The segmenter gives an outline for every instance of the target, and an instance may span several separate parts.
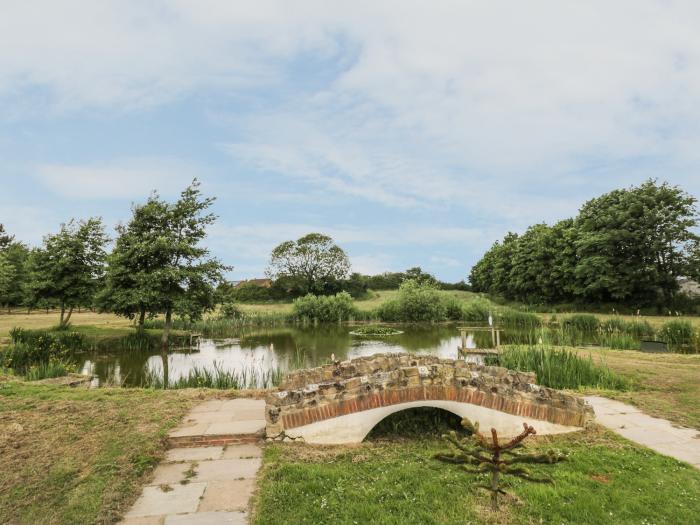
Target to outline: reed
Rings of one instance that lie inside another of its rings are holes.
[[[143,380],[139,386],[143,388],[162,389],[205,388],[220,389],[231,389],[235,390],[261,388],[271,388],[279,384],[282,376],[281,370],[275,367],[263,370],[255,367],[250,367],[239,371],[225,370],[220,363],[215,361],[212,367],[193,367],[187,374],[165,384],[163,378],[162,373],[159,369],[150,367],[146,370]]]
[[[29,368],[25,375],[25,380],[29,381],[33,381],[66,376],[67,374],[75,371],[75,367],[71,362],[60,360],[53,360],[53,359],[46,363],[40,363]]]
[[[591,356],[584,358],[571,351],[544,346],[514,346],[506,349],[496,358],[500,366],[513,370],[536,372],[538,384],[554,388],[578,389],[582,387],[589,387],[618,390],[627,390],[629,386],[627,381],[604,365],[595,364]]]

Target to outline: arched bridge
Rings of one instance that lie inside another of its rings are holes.
[[[310,369],[298,370],[286,375],[279,390],[268,395],[266,410],[266,432],[268,437],[282,436],[303,437],[306,442],[332,444],[361,442],[375,425],[392,413],[415,407],[433,407],[443,409],[479,422],[482,428],[496,428],[501,436],[514,436],[521,432],[524,420],[533,425],[540,434],[571,432],[580,429],[594,417],[592,409],[580,398],[567,393],[536,385],[534,374],[510,371],[505,368],[479,365],[460,360],[442,359],[433,356],[397,355],[379,354]]]

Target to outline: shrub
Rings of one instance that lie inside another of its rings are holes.
[[[35,381],[44,379],[62,377],[67,375],[67,374],[75,371],[75,365],[67,361],[52,359],[47,363],[41,363],[30,367],[25,375],[25,379],[29,381]]]
[[[220,313],[219,317],[223,319],[239,319],[243,317],[243,313],[241,309],[233,302],[226,302],[221,305]]]
[[[569,329],[575,329],[592,332],[597,330],[600,324],[599,320],[595,315],[589,314],[574,314],[563,319],[562,326]]]
[[[355,314],[356,310],[351,296],[346,292],[341,292],[333,296],[317,296],[310,294],[294,300],[293,310],[296,317],[302,319],[312,319],[321,322],[338,322],[347,320]]]
[[[231,290],[231,296],[236,300],[240,302],[264,302],[272,300],[271,288],[252,283],[245,283],[238,287]]]
[[[487,322],[490,310],[490,303],[482,299],[475,299],[473,300],[462,304],[462,316],[461,320],[482,323]]]
[[[574,352],[547,347],[536,347],[514,346],[506,349],[498,356],[497,360],[500,365],[512,370],[536,372],[538,384],[558,389],[565,388],[575,389],[586,386],[608,389],[624,390],[628,388],[628,382],[605,366],[596,365],[590,355],[587,359],[579,356]]]
[[[22,373],[29,369],[32,365],[47,364],[52,360],[66,360],[72,351],[83,349],[86,345],[84,335],[76,332],[54,331],[37,331],[15,328],[10,332],[12,344],[0,354],[1,365],[13,369]]]
[[[444,321],[447,317],[447,308],[443,299],[435,286],[427,282],[420,283],[414,280],[406,280],[401,285],[396,298],[381,305],[378,310],[379,317],[384,321],[427,322]]]

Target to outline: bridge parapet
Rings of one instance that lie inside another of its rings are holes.
[[[285,376],[278,391],[268,395],[266,408],[267,436],[273,437],[289,431],[331,419],[390,406],[406,404],[411,405],[440,406],[435,402],[453,402],[473,405],[532,420],[537,420],[568,427],[583,427],[593,416],[592,409],[580,398],[565,392],[537,385],[534,374],[511,371],[501,367],[478,365],[461,360],[443,359],[433,356],[402,354],[377,354],[372,356],[359,358],[314,368],[294,371]]]

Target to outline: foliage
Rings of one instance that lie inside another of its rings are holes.
[[[569,328],[591,332],[598,330],[599,326],[599,318],[592,314],[575,314],[569,317],[565,317],[561,323],[564,328]]]
[[[6,232],[4,225],[0,222],[0,250],[4,250],[13,243],[14,239],[14,235],[11,235]]]
[[[294,282],[303,294],[316,293],[323,293],[325,285],[330,281],[344,279],[348,274],[350,267],[349,259],[343,250],[333,242],[331,237],[318,233],[310,233],[295,241],[285,241],[273,249],[267,274],[273,279],[286,278]]]
[[[604,389],[625,390],[629,387],[627,381],[605,366],[596,365],[590,355],[586,358],[582,358],[572,351],[547,347],[511,346],[502,351],[496,360],[499,365],[512,370],[536,372],[538,384],[559,389],[577,389],[583,387],[592,387]]]
[[[64,361],[68,360],[71,352],[85,348],[85,339],[82,334],[70,331],[25,330],[21,328],[16,328],[11,331],[11,343],[7,348],[0,352],[0,366],[12,368],[21,373],[26,372],[30,367],[38,365],[46,365],[53,361]]]
[[[392,335],[397,335],[403,333],[402,331],[391,327],[372,325],[367,325],[363,326],[354,327],[350,333],[353,335],[369,335],[373,336]]]
[[[152,315],[163,310],[160,294],[158,279],[154,278],[158,272],[163,272],[167,263],[167,256],[164,245],[171,240],[165,234],[168,224],[168,205],[158,198],[158,194],[152,194],[145,204],[132,206],[132,218],[126,225],[121,224],[117,226],[117,236],[114,248],[107,260],[108,264],[103,287],[98,294],[97,303],[102,311],[109,311],[121,316],[131,319],[138,315],[138,324],[142,327],[148,313]]]
[[[101,220],[97,218],[92,218],[85,221],[76,222],[72,220],[66,224],[62,224],[58,233],[49,235],[44,238],[42,247],[32,251],[30,258],[29,286],[31,297],[31,303],[36,304],[41,300],[55,301],[61,309],[60,326],[66,325],[69,321],[74,308],[91,304],[104,272],[105,246],[107,240]]]
[[[501,488],[501,475],[511,475],[534,483],[552,483],[551,478],[534,476],[524,465],[539,464],[552,464],[563,461],[567,458],[556,450],[550,450],[544,453],[524,453],[519,451],[524,440],[536,433],[535,428],[524,423],[524,431],[504,444],[500,444],[496,429],[491,428],[491,441],[480,432],[478,422],[473,423],[465,417],[462,421],[462,425],[471,435],[459,439],[455,432],[443,436],[453,448],[453,453],[436,454],[435,459],[446,463],[459,465],[464,471],[475,474],[490,473],[490,483],[478,487],[485,489],[491,493],[492,511],[498,510],[498,495],[507,493]]]
[[[221,305],[220,313],[220,317],[224,319],[235,319],[243,317],[243,313],[241,309],[233,302],[226,302]]]
[[[31,366],[27,371],[24,378],[28,381],[33,381],[66,376],[67,374],[75,371],[75,365],[69,361],[51,358],[48,362],[44,362]]]
[[[461,418],[451,412],[436,408],[426,407],[415,408],[402,410],[388,416],[375,425],[366,438],[367,441],[394,439],[398,437],[424,439],[428,437],[438,437],[449,431],[455,430],[460,431],[461,427]]]
[[[540,327],[542,323],[540,318],[536,314],[519,310],[512,308],[501,308],[496,313],[496,323],[498,326],[530,329],[534,329]]]
[[[469,278],[474,290],[528,303],[616,303],[639,306],[664,304],[670,306],[676,301],[677,277],[694,271],[697,266],[697,235],[692,232],[698,223],[696,199],[677,187],[650,180],[638,186],[610,192],[584,204],[575,219],[568,219],[551,226],[544,224],[535,225],[519,236],[510,232],[501,242],[496,242],[472,269]]]
[[[295,300],[293,306],[294,315],[299,319],[314,320],[320,322],[337,322],[346,321],[355,315],[357,311],[355,307],[351,296],[346,292],[341,292],[333,296],[318,296],[310,294]]]
[[[445,320],[447,315],[447,309],[443,301],[443,297],[433,285],[427,282],[420,282],[413,280],[406,280],[401,285],[397,297],[382,304],[378,310],[379,317],[384,321],[394,322],[398,321],[407,322],[432,322]]]
[[[139,386],[143,388],[164,389],[204,388],[223,389],[233,389],[272,388],[280,382],[282,375],[280,369],[274,368],[263,370],[252,367],[239,372],[224,369],[220,363],[215,361],[212,368],[193,366],[187,374],[165,384],[161,373],[158,369],[148,368],[142,382]]]
[[[238,287],[230,289],[232,290],[226,296],[236,301],[258,303],[269,301],[273,299],[271,288],[252,283],[245,283]]]

